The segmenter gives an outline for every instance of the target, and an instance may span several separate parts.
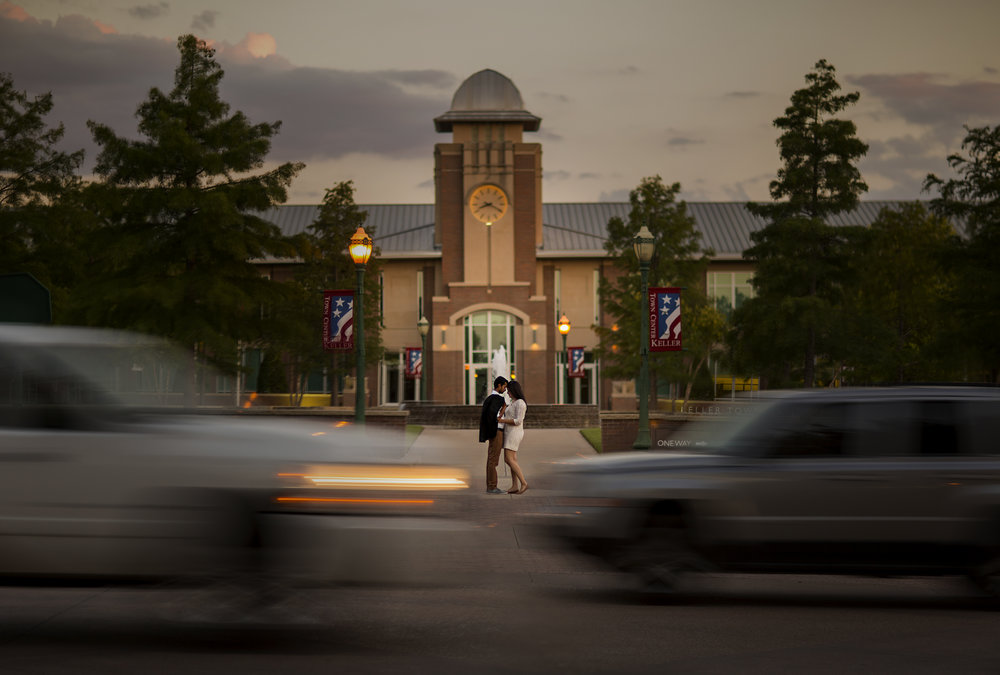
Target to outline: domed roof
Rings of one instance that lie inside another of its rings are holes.
[[[524,109],[524,105],[520,92],[510,79],[498,72],[491,69],[484,69],[468,77],[457,90],[452,100],[451,111],[485,110],[494,111],[520,111]]]
[[[484,69],[468,77],[460,86],[453,97],[451,108],[448,112],[434,120],[437,132],[452,131],[454,122],[523,122],[525,131],[538,131],[541,119],[524,110],[524,104],[520,92],[509,78],[492,69]]]

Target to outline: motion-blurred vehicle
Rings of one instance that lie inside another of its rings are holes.
[[[544,519],[547,529],[562,540],[637,575],[645,589],[670,593],[692,592],[697,571],[719,571],[871,574],[881,576],[968,575],[993,596],[1000,595],[1000,389],[971,387],[910,387],[784,392],[753,404],[737,417],[689,424],[669,440],[670,450],[622,453],[563,463],[556,471],[557,502]]]
[[[411,581],[411,574],[432,570],[435,550],[465,528],[455,516],[467,484],[464,471],[440,466],[410,466],[402,461],[404,436],[380,436],[376,431],[299,419],[293,421],[236,414],[239,410],[205,409],[203,391],[214,390],[215,376],[187,354],[160,340],[131,333],[76,328],[0,325],[0,580],[45,582],[227,579],[263,575],[291,582]]]

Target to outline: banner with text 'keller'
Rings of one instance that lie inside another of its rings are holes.
[[[648,300],[649,314],[649,351],[680,351],[682,347],[681,326],[681,288],[673,287],[666,288],[649,288]]]

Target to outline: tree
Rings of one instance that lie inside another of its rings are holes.
[[[335,404],[337,395],[343,388],[342,375],[355,369],[354,354],[339,352],[323,352],[322,345],[323,290],[355,288],[356,268],[347,252],[348,241],[358,228],[365,226],[367,212],[360,210],[354,202],[354,186],[352,181],[344,181],[327,190],[316,219],[296,241],[302,264],[297,271],[292,285],[295,299],[282,307],[284,331],[281,346],[287,355],[295,378],[295,400],[300,402],[305,380],[309,373],[325,369],[330,377],[331,405]],[[375,283],[366,283],[364,301],[366,362],[377,363],[382,357],[380,322],[379,286]],[[366,279],[377,279],[381,264],[375,250],[366,268]],[[365,231],[374,239],[375,231],[370,224]]]
[[[713,308],[707,306],[703,288],[703,281],[711,251],[702,248],[701,239],[693,218],[687,214],[685,202],[677,200],[681,184],[664,185],[660,176],[644,178],[630,194],[631,208],[627,222],[615,217],[608,222],[608,240],[604,243],[617,273],[601,278],[599,289],[602,308],[612,322],[612,326],[594,326],[600,342],[596,350],[605,374],[614,379],[634,379],[639,373],[640,312],[646,307],[641,298],[641,279],[638,261],[633,251],[633,240],[642,226],[646,224],[656,240],[648,278],[650,286],[676,286],[686,288],[682,295],[684,351],[680,353],[653,353],[650,359],[650,372],[654,380],[660,378],[686,384],[688,392],[709,351],[719,342]]]
[[[957,153],[948,156],[948,164],[959,176],[944,180],[930,173],[924,183],[924,190],[938,189],[940,195],[931,201],[931,209],[934,213],[954,220],[964,231],[964,238],[955,244],[954,266],[958,276],[948,303],[958,343],[968,348],[975,358],[975,365],[991,382],[1000,383],[1000,310],[1000,191],[1000,125],[995,127],[965,128],[966,132],[961,148],[968,156]]]
[[[845,365],[849,370],[849,381],[854,384],[895,383],[947,379],[954,347],[947,346],[948,327],[940,318],[948,315],[946,299],[951,292],[954,276],[945,260],[954,238],[954,229],[944,218],[930,214],[921,203],[913,202],[896,209],[884,208],[866,232],[865,244],[855,254],[855,265],[865,273],[857,275],[857,283],[848,294],[842,325],[842,342],[846,347]]]
[[[751,356],[753,368],[788,375],[793,369],[786,359],[797,354],[802,362],[801,380],[806,387],[814,386],[817,354],[836,350],[836,311],[841,300],[851,243],[859,234],[851,228],[832,227],[825,222],[827,217],[855,208],[860,194],[868,189],[854,163],[866,153],[868,146],[857,138],[854,123],[833,116],[858,100],[858,92],[840,95],[834,67],[821,59],[805,78],[808,86],[793,93],[790,106],[773,123],[782,132],[777,141],[783,163],[770,187],[773,203],[747,205],[748,211],[771,221],[765,228],[750,235],[755,244],[743,256],[757,264],[754,279],[755,295],[736,316],[735,339],[757,341],[734,349],[744,356]],[[772,347],[759,341],[770,338]],[[778,343],[783,349],[772,349]]]
[[[66,243],[70,248],[78,239],[71,228],[62,231],[55,238],[49,226],[55,209],[72,201],[70,194],[79,187],[80,180],[76,172],[83,158],[83,151],[68,153],[57,150],[56,146],[64,134],[64,126],[46,127],[45,118],[53,108],[51,93],[32,97],[16,88],[10,74],[0,73],[0,273],[31,272],[46,286],[63,280],[74,261],[72,257],[64,258],[46,244]]]
[[[304,165],[289,162],[262,173],[251,173],[261,167],[281,123],[251,124],[241,112],[231,114],[218,89],[224,73],[214,59],[214,50],[190,34],[179,38],[180,63],[175,72],[174,89],[167,95],[154,87],[136,112],[141,141],[118,137],[110,127],[91,121],[87,123],[100,150],[95,171],[104,181],[93,185],[89,195],[102,220],[103,268],[107,270],[91,289],[84,309],[89,322],[125,327],[170,337],[195,348],[200,355],[218,357],[234,354],[238,341],[255,340],[265,334],[270,314],[260,308],[279,305],[286,289],[261,275],[253,264],[253,259],[293,256],[294,246],[259,212],[287,199],[287,186]]]

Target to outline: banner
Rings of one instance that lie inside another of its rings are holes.
[[[324,351],[350,351],[354,349],[353,313],[354,301],[354,290],[328,290],[324,292],[322,337]]]
[[[422,377],[422,348],[405,348],[405,367],[404,372],[406,379],[414,379]]]
[[[674,287],[668,288],[649,288],[648,302],[649,310],[649,351],[678,351],[682,349],[681,326],[681,289]]]
[[[584,347],[570,347],[567,349],[568,355],[568,365],[569,363],[568,377],[582,378],[585,377],[584,364],[585,356],[584,351]]]

